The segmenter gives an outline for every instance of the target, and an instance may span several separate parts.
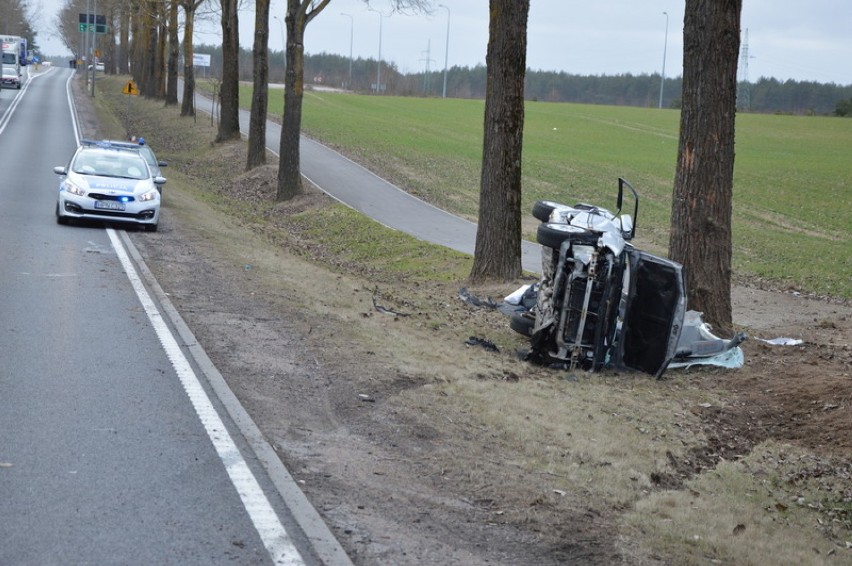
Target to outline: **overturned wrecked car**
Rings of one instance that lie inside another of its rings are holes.
[[[510,328],[530,337],[530,348],[525,357],[528,361],[558,367],[596,371],[606,368],[635,370],[660,377],[673,361],[689,364],[691,358],[717,355],[735,347],[745,338],[742,334],[729,341],[719,339],[708,332],[698,316],[686,317],[686,298],[683,270],[680,264],[635,248],[629,243],[635,235],[639,201],[638,194],[626,180],[619,178],[615,212],[595,206],[581,203],[571,206],[549,201],[537,201],[532,214],[541,222],[537,231],[537,241],[542,247],[542,273],[539,283],[529,290],[536,296],[532,307],[512,314]],[[626,188],[633,205],[632,214],[622,214]],[[693,327],[684,332],[685,317]]]

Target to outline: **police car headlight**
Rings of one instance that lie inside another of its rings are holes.
[[[155,200],[158,198],[159,194],[157,190],[153,189],[141,195],[138,199],[142,202],[146,202]]]
[[[64,190],[72,194],[79,196],[85,196],[87,192],[80,187],[67,180],[64,183]]]

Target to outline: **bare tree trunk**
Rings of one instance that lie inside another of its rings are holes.
[[[684,265],[686,278],[689,309],[703,312],[706,320],[723,331],[732,329],[731,281],[732,232],[731,228],[735,129],[737,63],[740,43],[740,20],[742,0],[686,0],[684,27],[684,59],[683,100],[677,168],[673,196],[669,256]]]
[[[221,142],[240,138],[239,121],[239,53],[237,0],[221,0],[222,51],[223,58],[222,81],[220,92],[220,117],[216,141]]]
[[[142,61],[144,58],[144,44],[145,40],[141,14],[142,8],[139,3],[133,3],[130,7],[130,28],[129,59],[129,72],[139,85],[143,77],[142,72]]]
[[[184,84],[180,116],[195,116],[194,98],[195,84],[193,59],[194,61],[194,50],[192,40],[194,28],[194,20],[196,5],[194,1],[190,1],[181,3],[185,16],[183,47],[182,45],[184,64],[183,72],[184,78]]]
[[[114,32],[106,35],[106,47],[107,51],[106,56],[105,72],[109,74],[116,74],[117,70],[117,49],[115,36]],[[111,6],[107,8],[108,13],[107,20],[110,26],[114,26],[117,21],[118,23],[118,12],[119,8],[116,6]]]
[[[125,74],[129,72],[130,49],[130,43],[129,39],[130,31],[130,7],[125,4],[121,4],[119,8],[119,50],[117,58],[117,74]]]
[[[178,31],[178,0],[170,0],[168,8],[168,47],[167,78],[165,104],[172,106],[177,105],[178,101],[178,67],[180,52],[180,45]]]
[[[288,0],[287,11],[285,21],[287,32],[285,54],[285,98],[280,141],[277,197],[278,201],[289,200],[302,192],[300,168],[300,141],[301,121],[304,80],[304,31],[307,24],[303,5],[297,0]]]
[[[155,93],[155,97],[159,99],[165,99],[166,93],[167,67],[166,69],[167,59],[168,31],[166,11],[166,4],[158,1],[156,17],[158,31],[157,38],[154,77],[156,86]]]
[[[269,72],[268,53],[269,19],[270,0],[256,0],[255,5],[256,18],[253,51],[253,75],[254,83],[251,110],[248,143],[247,170],[266,163],[266,124],[268,101],[268,82]]]
[[[139,89],[142,95],[148,98],[156,96],[156,89],[155,72],[157,45],[157,32],[159,28],[155,19],[156,9],[154,0],[150,0],[144,4],[142,20],[141,31],[143,41],[141,67],[142,71],[139,80]]]
[[[491,279],[510,280],[521,276],[521,166],[524,113],[524,84],[529,0],[490,0],[489,42],[486,59],[487,79],[485,110],[483,156],[481,175],[479,219],[476,238],[474,261],[470,277],[473,282]]]

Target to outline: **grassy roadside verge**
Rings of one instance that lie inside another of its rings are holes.
[[[578,379],[535,370],[514,360],[511,352],[521,344],[498,314],[463,307],[453,299],[469,268],[469,258],[424,244],[370,222],[346,208],[315,196],[286,206],[272,203],[263,187],[271,171],[243,175],[240,144],[210,145],[214,136],[206,120],[191,121],[153,101],[123,99],[101,95],[104,120],[118,129],[109,136],[123,136],[129,122],[169,161],[166,207],[234,265],[254,265],[256,291],[268,295],[272,305],[297,292],[324,323],[318,339],[338,344],[338,351],[372,351],[369,378],[349,370],[350,378],[393,391],[393,405],[422,430],[438,431],[440,455],[456,464],[449,469],[431,470],[449,484],[496,503],[489,520],[524,526],[539,534],[545,544],[556,544],[568,518],[585,512],[589,522],[600,522],[622,541],[625,554],[640,560],[687,564],[715,560],[743,563],[804,563],[844,557],[836,546],[849,538],[848,514],[836,500],[837,490],[825,490],[824,477],[796,475],[804,466],[816,471],[823,462],[813,454],[772,443],[761,444],[749,457],[701,472],[684,482],[677,478],[669,458],[681,460],[708,443],[697,416],[703,406],[725,406],[725,394],[698,385],[704,374],[675,377],[665,382],[609,374]],[[498,356],[463,346],[464,338],[483,333],[503,350]],[[370,301],[374,296],[384,305],[411,314],[399,320],[374,314]],[[500,294],[509,288],[474,289],[477,294]],[[350,359],[327,360],[344,368]]]
[[[741,114],[737,118],[737,151],[734,187],[734,267],[736,275],[778,289],[791,289],[848,299],[852,297],[852,234],[848,228],[852,219],[852,185],[845,148],[852,146],[852,132],[846,120],[832,118]],[[677,111],[640,108],[531,102],[527,103],[524,138],[524,210],[529,211],[536,200],[579,201],[613,207],[617,177],[624,176],[636,186],[642,198],[637,245],[664,254],[667,249],[671,196],[677,153],[679,115]],[[474,100],[368,96],[306,90],[302,125],[305,133],[332,146],[415,195],[449,211],[476,220],[482,140],[483,102]],[[277,120],[283,109],[283,90],[270,90],[269,116]],[[528,214],[524,216],[526,238],[534,240],[536,221]],[[244,108],[250,108],[251,86],[241,86],[240,99]]]

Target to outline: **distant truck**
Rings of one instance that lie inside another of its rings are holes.
[[[0,38],[0,43],[2,43],[3,65],[12,64],[11,57],[7,57],[5,53],[14,53],[17,60],[17,68],[20,74],[20,67],[28,65],[28,43],[26,39],[20,36],[2,35]]]
[[[20,38],[13,36],[0,37],[0,41],[3,49],[2,54],[3,59],[2,74],[2,86],[13,88],[21,88],[21,79]]]

